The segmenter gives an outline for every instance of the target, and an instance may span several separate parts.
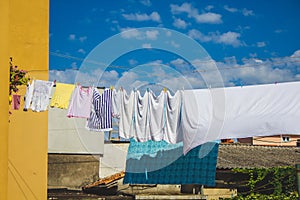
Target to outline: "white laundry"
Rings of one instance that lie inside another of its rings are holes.
[[[144,95],[145,96],[141,96],[140,92],[138,91],[135,92],[134,112],[134,137],[137,141],[141,142],[145,142],[146,141],[151,140],[150,130],[150,126],[149,121],[150,123],[149,114],[149,93],[147,90]]]
[[[52,88],[53,86],[53,82],[40,80],[36,80],[34,84],[34,86],[31,103],[31,109],[34,111],[38,112],[47,110],[47,109],[49,105],[49,101],[51,93]]]
[[[148,117],[149,122],[148,125],[149,125],[148,129],[150,130],[150,139],[154,141],[158,141],[163,140],[163,135],[165,123],[165,106],[166,108],[165,101],[167,93],[166,93],[162,91],[157,97],[152,91],[149,91],[149,103],[148,101],[149,107],[149,111],[148,109],[149,115],[149,119]]]
[[[182,95],[182,91],[178,90],[173,97],[168,90],[167,92],[165,106],[164,117],[165,115],[165,122],[164,129],[163,138],[166,142],[174,144],[182,141],[183,139],[181,125],[181,107],[182,101],[181,103]]]
[[[291,82],[287,83],[262,85],[210,89],[194,90],[190,90],[184,91],[183,99],[182,118],[181,123],[183,130],[184,153],[201,144],[218,139],[251,137],[258,136],[267,136],[281,134],[300,134],[300,82]]]
[[[120,117],[120,108],[122,95],[122,91],[121,90],[117,91],[115,88],[112,92],[112,117],[115,118],[119,119]]]
[[[25,99],[24,106],[24,111],[27,111],[30,107],[32,99],[34,87],[34,81],[35,83],[34,79],[31,84],[29,82],[26,89]]]
[[[135,96],[135,92],[133,90],[128,96],[125,90],[122,90],[121,92],[120,111],[119,130],[119,135],[120,137],[128,139],[133,136],[133,112]]]
[[[67,116],[70,117],[85,118],[89,118],[90,116],[91,109],[92,103],[93,93],[93,89],[92,87],[84,88],[81,86],[77,85],[74,90],[69,105]]]

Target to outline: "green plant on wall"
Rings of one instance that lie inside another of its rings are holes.
[[[12,60],[12,58],[10,58],[10,75],[9,92],[9,103],[11,103],[11,95],[14,93],[18,92],[19,88],[18,87],[23,85],[27,85],[27,84],[29,80],[26,76],[27,72],[28,71],[23,70],[18,68],[18,66],[14,66]]]
[[[297,199],[298,197],[296,183],[296,171],[294,167],[274,167],[272,168],[265,168],[243,169],[237,168],[233,169],[233,172],[238,173],[247,174],[249,178],[246,184],[249,188],[249,192],[242,194],[235,198],[239,200],[246,199]],[[270,192],[270,188],[273,193],[268,195],[262,194],[266,191]],[[258,183],[262,183],[262,182],[266,184],[262,185],[258,185]]]

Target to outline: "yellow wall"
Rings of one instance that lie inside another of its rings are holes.
[[[30,199],[47,199],[47,148],[48,116],[47,112],[35,113],[31,111],[25,112],[21,110],[15,111],[9,118],[11,123],[7,124],[7,115],[4,106],[7,111],[8,103],[7,95],[1,88],[1,97],[0,101],[1,113],[1,122],[0,126],[1,130],[0,139],[1,164],[0,168],[1,172],[1,180],[0,195],[2,195],[2,186],[7,185],[7,199],[17,200]],[[0,52],[1,86],[3,89],[8,88],[7,83],[7,79],[3,79],[1,75],[8,74],[9,70],[9,56],[13,56],[13,63],[21,69],[28,70],[31,77],[44,80],[48,80],[48,54],[49,40],[48,36],[49,30],[49,0],[30,0],[26,1],[14,0],[1,0],[0,7],[1,29],[0,33],[1,41],[1,50],[4,46],[4,50]],[[7,164],[2,164],[2,158],[5,158],[5,147],[8,143],[8,181],[4,175],[2,177],[2,170],[7,172]],[[18,93],[24,96],[25,88],[24,87]],[[8,44],[2,46],[3,36]],[[6,199],[4,192],[0,199]],[[8,140],[4,137],[8,134]]]
[[[8,39],[7,41],[8,33],[8,29],[0,28],[0,75],[1,73],[0,80],[0,131],[1,129],[0,136],[0,199],[3,200],[7,198],[7,178],[8,166],[7,168],[8,160],[8,86],[9,68],[8,61],[9,56],[8,47]],[[0,0],[0,23],[1,27],[8,27],[8,6],[9,2]]]

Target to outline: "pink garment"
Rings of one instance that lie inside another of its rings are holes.
[[[93,90],[91,87],[85,88],[84,88],[81,86],[76,86],[76,87],[73,92],[69,106],[68,111],[67,117],[68,117],[89,118],[91,110],[92,99],[93,95]]]
[[[12,94],[12,109],[15,110],[19,110],[20,106],[20,100],[21,98],[20,97],[22,96],[14,94],[13,96]]]

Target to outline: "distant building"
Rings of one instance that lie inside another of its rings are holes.
[[[275,146],[297,146],[297,140],[300,140],[300,136],[298,135],[274,135],[276,136],[271,136],[255,137],[241,138],[237,139],[239,143],[246,144],[256,145]]]

